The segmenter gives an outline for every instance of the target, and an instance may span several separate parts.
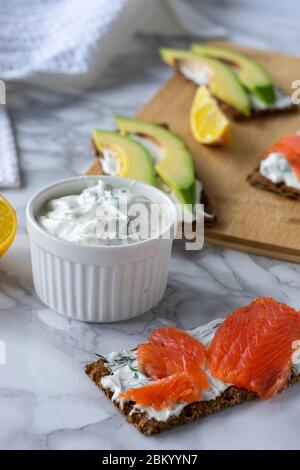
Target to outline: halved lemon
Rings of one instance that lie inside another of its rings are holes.
[[[17,219],[15,211],[6,199],[0,194],[0,256],[2,256],[7,250],[11,244],[15,236],[17,227]]]
[[[201,143],[211,145],[221,145],[229,143],[231,140],[230,123],[219,107],[217,101],[212,96],[206,86],[200,86],[197,90],[192,105],[190,113],[190,124],[193,135],[196,140]]]

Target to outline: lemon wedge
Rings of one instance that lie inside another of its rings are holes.
[[[190,125],[194,137],[198,142],[209,145],[221,145],[228,144],[231,140],[230,123],[219,107],[217,102],[211,95],[207,87],[205,86],[200,86],[197,90],[192,105],[190,113]]]
[[[15,236],[17,227],[17,219],[16,214],[14,210],[7,200],[0,194],[0,256],[2,256],[7,250],[11,244]]]

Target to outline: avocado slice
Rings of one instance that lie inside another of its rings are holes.
[[[197,57],[197,54],[189,50],[176,49],[166,48],[160,48],[159,50],[160,56],[163,62],[172,67],[175,67],[176,63],[177,60],[182,59],[187,59],[195,57]]]
[[[163,48],[159,50],[162,58],[167,64],[177,68],[187,78],[199,85],[205,84],[209,86],[211,93],[218,99],[234,108],[247,117],[251,115],[251,105],[249,96],[236,75],[228,65],[218,60],[202,56],[201,57],[190,51]]]
[[[107,150],[111,151],[117,158],[119,164],[119,168],[118,176],[133,179],[156,186],[156,178],[150,153],[140,144],[129,137],[123,136],[116,132],[103,130],[94,130],[92,137],[92,141],[97,153],[101,155]]]
[[[185,204],[192,204],[196,203],[195,175],[193,159],[191,154],[181,139],[173,133],[164,127],[156,124],[136,119],[132,119],[116,116],[115,119],[118,130],[122,133],[135,134],[143,136],[152,140],[165,150],[162,158],[156,162],[154,166],[157,173],[160,177],[171,189],[180,201]]]
[[[191,48],[191,51],[201,56],[209,57],[222,60],[226,62],[233,67],[243,85],[255,96],[266,104],[274,104],[276,98],[272,79],[264,68],[253,60],[238,52],[233,50],[218,46],[209,45],[193,44]]]

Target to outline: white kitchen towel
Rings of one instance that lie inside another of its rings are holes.
[[[0,187],[5,188],[9,188],[18,187],[20,184],[20,178],[19,167],[16,148],[14,136],[10,120],[8,116],[6,111],[5,106],[0,104]]]
[[[0,0],[0,78],[5,80],[27,77],[37,72],[71,76],[78,75],[91,74],[91,70],[95,65],[98,72],[107,62],[122,46],[130,35],[139,28],[140,19],[149,12],[149,0],[11,0]],[[200,37],[222,35],[224,28],[212,22],[207,15],[202,17],[201,2],[193,0],[167,0],[166,2],[173,11],[182,30],[192,34],[199,34]],[[150,4],[155,10],[155,15],[149,19],[155,30],[155,22],[164,7],[164,0],[151,0]]]
[[[167,0],[169,7],[172,9],[178,23],[182,29],[191,35],[199,36],[202,39],[219,38],[226,37],[228,33],[228,29],[221,25],[219,21],[212,21],[209,16],[209,12],[203,13],[202,4],[199,0]]]
[[[41,73],[46,77],[56,77],[52,83],[50,79],[48,85],[64,84],[63,77],[77,77],[75,84],[83,86],[88,85],[94,81],[110,59],[119,49],[122,43],[132,32],[131,23],[135,22],[135,15],[144,4],[146,0],[30,0],[0,0],[0,79],[5,80],[26,78]],[[0,188],[15,187],[20,186],[20,175],[16,147],[12,127],[7,113],[7,109],[4,105],[0,105]]]
[[[146,0],[30,0],[1,0],[0,5],[0,79],[11,79],[27,77],[36,72],[71,75],[85,74],[93,66],[93,62],[99,57],[104,61],[108,55],[107,49],[112,53],[132,31],[140,8],[145,4]]]
[[[170,0],[164,5],[162,0],[142,0],[0,0],[0,79],[5,80],[28,78],[39,83],[44,81],[51,86],[62,86],[72,84],[78,86],[86,86],[93,83],[114,55],[119,52],[132,34],[139,28],[141,17],[146,16],[150,6],[156,12],[148,17],[155,30],[156,19],[160,17],[162,8],[169,3],[169,16],[173,13],[181,30],[204,37],[222,35],[224,29],[215,25],[207,18],[202,18],[200,2],[192,0]],[[12,130],[8,117],[3,106],[0,112],[0,187],[18,186],[20,182],[17,159]]]

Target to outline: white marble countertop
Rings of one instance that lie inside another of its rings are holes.
[[[201,252],[185,252],[179,242],[174,245],[167,291],[160,305],[147,314],[128,322],[104,325],[85,324],[67,319],[55,313],[41,303],[35,294],[32,284],[28,239],[24,226],[24,208],[29,197],[46,183],[65,177],[80,174],[88,167],[92,158],[89,141],[92,128],[113,126],[113,113],[132,115],[154,92],[171,73],[158,62],[156,51],[160,39],[153,36],[141,36],[134,39],[134,47],[129,54],[118,57],[93,89],[88,91],[68,90],[64,92],[50,91],[43,87],[26,83],[9,85],[9,107],[15,126],[22,167],[23,187],[17,191],[5,191],[6,195],[16,207],[20,224],[19,232],[11,249],[0,261],[0,340],[6,343],[6,365],[0,365],[0,449],[270,449],[285,449],[300,448],[299,430],[300,414],[300,385],[292,387],[276,398],[263,402],[250,403],[152,438],[142,436],[126,421],[88,379],[83,372],[84,363],[93,360],[95,352],[101,353],[132,347],[146,338],[152,328],[164,324],[174,324],[183,328],[191,328],[220,316],[260,295],[270,295],[295,307],[300,307],[300,266],[288,263],[206,246]],[[295,53],[295,44],[291,39],[291,28],[295,29],[294,39],[299,33],[299,21],[285,20],[287,33],[283,41],[277,38],[278,49]],[[245,42],[276,49],[276,44],[270,30],[253,35],[248,27]],[[237,29],[234,37],[240,38],[243,32]]]

